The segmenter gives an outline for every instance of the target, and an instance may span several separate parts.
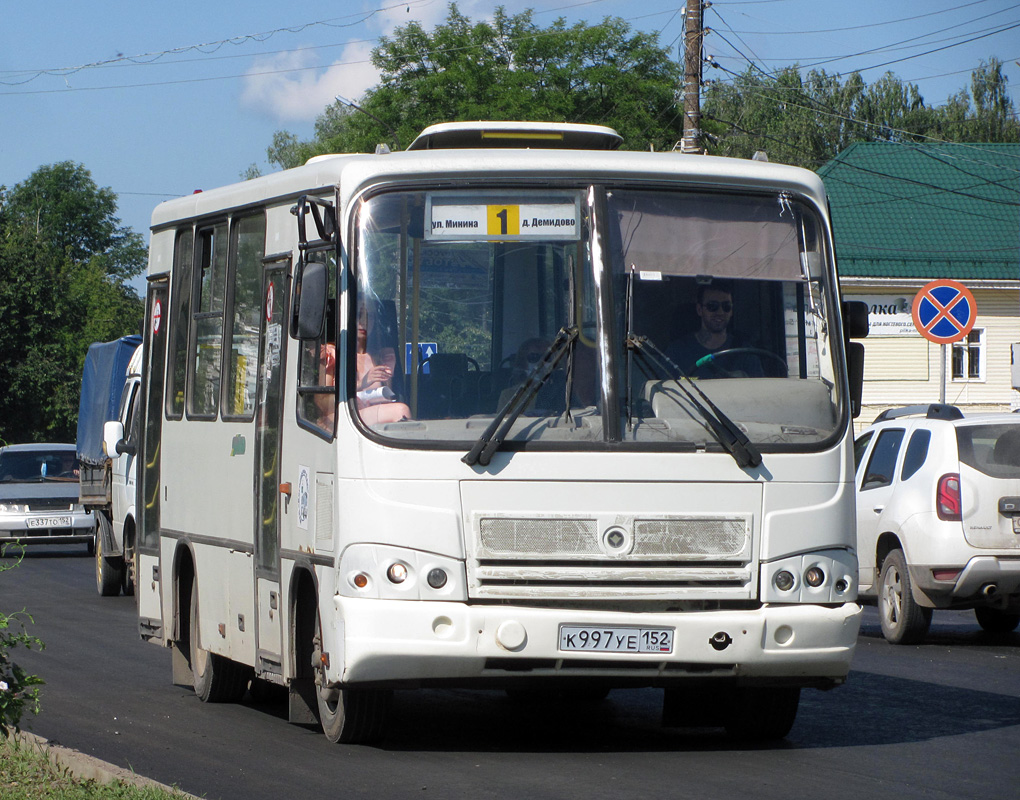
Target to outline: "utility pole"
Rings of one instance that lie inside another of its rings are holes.
[[[700,92],[702,80],[702,60],[703,16],[705,4],[702,0],[686,0],[684,51],[683,132],[680,149],[682,153],[693,154],[704,154],[701,144],[701,129]]]

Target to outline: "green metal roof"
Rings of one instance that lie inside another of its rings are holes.
[[[1012,280],[1020,279],[1020,144],[929,144],[866,142],[853,144],[819,170],[830,198],[839,273],[845,277]]]

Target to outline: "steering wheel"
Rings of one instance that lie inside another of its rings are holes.
[[[786,361],[775,353],[771,351],[755,347],[733,347],[716,351],[699,359],[695,364],[693,369],[703,366],[711,366],[727,376],[735,377],[736,373],[715,364],[716,359],[741,354],[748,354],[756,356],[761,360],[770,359],[782,366],[782,377],[788,377],[788,365]]]

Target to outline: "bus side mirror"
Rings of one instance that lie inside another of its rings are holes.
[[[326,264],[318,261],[306,261],[302,258],[299,262],[294,301],[295,309],[292,335],[299,340],[313,340],[322,337],[327,306],[328,278]]]
[[[869,311],[867,303],[859,301],[848,301],[842,303],[843,309],[844,326],[847,339],[855,339],[866,338],[869,334]]]
[[[864,371],[864,346],[858,342],[852,342],[851,339],[867,338],[869,331],[869,309],[866,303],[859,301],[842,302],[843,321],[848,378],[852,415],[855,419],[860,415],[862,406]]]
[[[846,348],[847,367],[852,416],[856,418],[861,414],[862,405],[864,370],[864,345],[858,342],[849,342]]]

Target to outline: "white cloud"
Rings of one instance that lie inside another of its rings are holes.
[[[381,35],[391,35],[396,28],[417,20],[427,31],[445,20],[448,12],[447,3],[427,0],[396,6],[383,0],[384,9],[367,20],[364,28],[359,29],[362,40],[344,46],[338,59],[328,66],[320,66],[316,48],[298,49],[256,59],[244,80],[241,101],[247,107],[267,115],[280,122],[311,122],[339,95],[355,101],[379,81],[379,73],[370,61],[371,51]],[[478,0],[467,0],[458,4],[460,11],[474,21],[485,18],[488,14],[476,15],[473,11],[490,6]]]
[[[378,82],[379,74],[370,62],[371,44],[358,43],[345,46],[339,59],[328,66],[319,68],[314,50],[296,50],[257,59],[245,78],[241,101],[248,107],[265,113],[279,121],[312,121],[334,100],[337,93],[352,99],[359,97],[369,88]]]

